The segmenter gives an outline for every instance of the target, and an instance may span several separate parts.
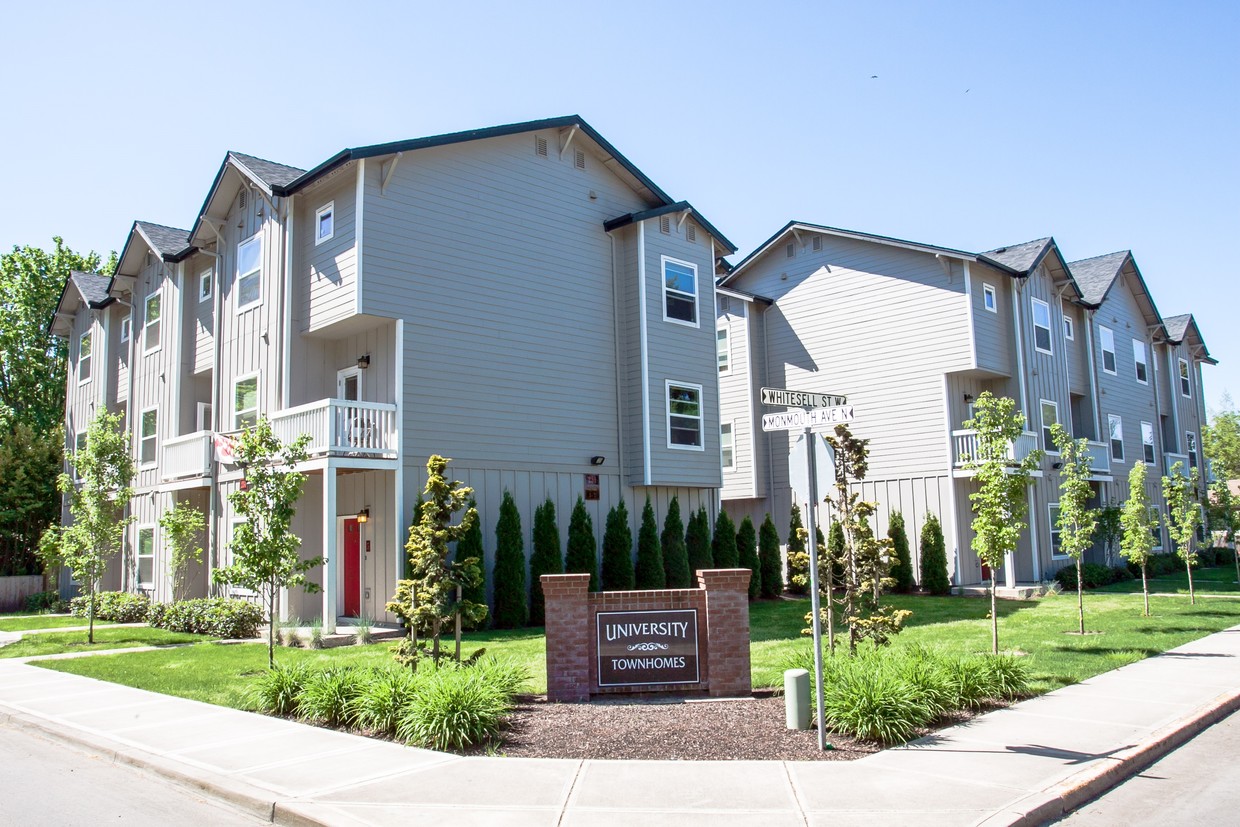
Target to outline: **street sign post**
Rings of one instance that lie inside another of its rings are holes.
[[[785,389],[762,387],[760,391],[760,402],[765,405],[808,408],[819,408],[843,406],[847,403],[847,397],[843,395],[791,390]]]

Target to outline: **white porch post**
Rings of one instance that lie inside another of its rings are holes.
[[[324,570],[322,586],[323,603],[322,616],[323,634],[334,634],[336,630],[337,594],[337,571],[336,558],[337,554],[336,501],[336,467],[329,461],[323,472],[323,564]]]

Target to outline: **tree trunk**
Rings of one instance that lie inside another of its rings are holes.
[[[1080,556],[1076,560],[1077,589],[1078,605],[1078,633],[1083,636],[1085,632],[1084,623],[1083,600],[1083,593],[1082,562]]]
[[[88,643],[93,645],[93,631],[95,616],[96,601],[95,600],[96,590],[92,581],[91,587],[88,593]]]
[[[1233,558],[1236,568],[1237,584],[1240,584],[1240,549],[1233,532],[1232,541]]]
[[[276,618],[274,593],[268,597],[269,619],[269,631],[268,640],[269,662],[269,669],[274,669],[274,656],[275,634]]]
[[[432,662],[438,667],[440,656],[440,646],[441,624],[440,618],[436,617],[432,623]]]
[[[462,587],[458,584],[455,591],[456,596],[457,608],[454,616],[455,618],[454,639],[455,645],[455,660],[460,664],[461,658],[461,646],[462,624],[459,606],[462,598]]]
[[[1146,565],[1143,561],[1141,567],[1142,585],[1143,589],[1144,611],[1144,617],[1150,617],[1149,602],[1149,595],[1147,577],[1147,570]]]
[[[1192,571],[1191,556],[1187,555],[1185,560],[1190,596],[1190,605],[1195,605],[1195,594],[1192,576]]]
[[[998,655],[999,654],[996,588],[996,580],[995,569],[991,568],[990,592],[990,596],[992,628],[992,655]]]

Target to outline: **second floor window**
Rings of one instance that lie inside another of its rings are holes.
[[[320,244],[332,238],[334,234],[334,200],[321,207],[316,211],[315,228],[315,241],[316,245]]]
[[[141,465],[154,465],[157,460],[158,434],[158,409],[150,408],[142,411],[140,421],[139,460]]]
[[[1124,452],[1122,422],[1122,417],[1115,415],[1108,415],[1108,427],[1111,456],[1112,460],[1118,462],[1124,462]]]
[[[682,449],[703,449],[703,444],[701,390],[701,386],[667,382],[668,422],[668,447]]]
[[[1146,357],[1146,345],[1143,340],[1133,339],[1133,347],[1135,370],[1135,376],[1138,382],[1142,384],[1148,384],[1148,369]]]
[[[1106,373],[1117,374],[1116,363],[1115,343],[1113,331],[1109,328],[1100,325],[1099,332],[1099,338],[1102,355],[1103,369]]]
[[[1186,451],[1188,456],[1190,468],[1198,468],[1198,456],[1197,435],[1192,432],[1186,432]]]
[[[234,420],[233,427],[238,430],[255,426],[257,422],[259,404],[258,377],[253,376],[236,380],[234,387]]]
[[[1148,465],[1153,465],[1155,461],[1155,445],[1154,428],[1152,424],[1147,422],[1142,422],[1141,424],[1143,451],[1143,460]]]
[[[1178,366],[1181,395],[1186,398],[1191,398],[1191,386],[1192,386],[1188,361],[1182,358],[1178,360]]]
[[[130,340],[131,330],[131,317],[127,315],[121,318],[120,325],[120,342],[125,343]]]
[[[1064,338],[1067,340],[1074,340],[1074,323],[1072,317],[1070,316],[1065,308],[1061,307],[1062,321],[1063,319]]]
[[[1052,348],[1051,325],[1051,317],[1049,304],[1036,298],[1032,300],[1032,311],[1034,334],[1034,342],[1036,350],[1049,354],[1053,352]]]
[[[80,336],[78,345],[78,375],[79,383],[85,383],[91,379],[92,348],[92,333],[86,332]]]
[[[983,284],[983,301],[985,309],[990,312],[997,313],[997,300],[995,288],[989,284]]]
[[[695,265],[685,262],[663,257],[665,320],[683,323],[697,326],[697,269]]]
[[[147,297],[145,304],[145,313],[143,333],[143,345],[145,354],[159,349],[161,336],[161,295],[156,293]]]
[[[259,305],[262,300],[262,268],[261,264],[262,242],[261,235],[256,235],[240,243],[237,249],[237,310],[243,310]]]
[[[213,269],[209,268],[199,273],[198,290],[199,303],[209,300],[212,294]]]
[[[720,428],[721,454],[721,463],[724,470],[734,470],[733,428],[732,423],[721,423]]]
[[[1058,453],[1058,449],[1054,443],[1051,431],[1053,425],[1058,424],[1058,408],[1056,402],[1045,400],[1040,400],[1043,448],[1047,453]]]
[[[717,329],[717,354],[718,370],[720,374],[727,374],[730,370],[730,352],[729,329],[726,327],[721,327]]]

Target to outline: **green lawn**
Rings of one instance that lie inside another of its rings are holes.
[[[88,619],[62,615],[32,615],[23,617],[0,617],[0,631],[10,632],[50,628],[88,626]],[[110,625],[112,621],[104,621],[96,619],[95,626]]]
[[[49,633],[25,636],[22,640],[0,647],[0,658],[10,658],[78,652],[99,651],[121,648],[201,642],[210,639],[203,636],[170,632],[149,627],[124,627],[120,628],[96,628],[94,645],[87,645],[87,633],[83,631]]]
[[[1152,618],[1142,618],[1140,595],[1091,592],[1086,594],[1086,627],[1101,634],[1075,636],[1075,594],[1051,596],[1035,601],[999,601],[1001,648],[1026,653],[1035,692],[1046,692],[1118,667],[1240,623],[1240,599],[1199,598],[1196,607],[1179,597],[1152,598]],[[46,667],[233,707],[246,708],[245,692],[251,678],[266,668],[266,648],[260,645],[206,646],[40,663]],[[978,598],[901,596],[888,598],[890,603],[914,612],[894,646],[922,643],[961,652],[985,652],[990,649],[989,602]],[[751,610],[752,671],[755,687],[782,686],[782,674],[790,659],[810,650],[810,638],[799,633],[809,609],[809,600],[785,600],[756,603]],[[526,663],[532,677],[525,690],[535,693],[546,691],[544,641],[541,628],[516,632],[483,632],[466,635],[465,654],[485,645],[488,653]],[[384,665],[390,663],[390,643],[326,650],[278,649],[276,662],[349,663]]]
[[[1220,566],[1193,570],[1194,589],[1199,594],[1233,594],[1240,593],[1240,587],[1236,581],[1236,571],[1233,563]],[[1169,593],[1188,594],[1187,573],[1181,568],[1177,573],[1149,579],[1149,588],[1151,593]],[[1117,593],[1135,593],[1140,594],[1142,589],[1141,580],[1138,578],[1134,580],[1111,584],[1096,590],[1100,592]]]

